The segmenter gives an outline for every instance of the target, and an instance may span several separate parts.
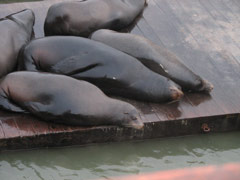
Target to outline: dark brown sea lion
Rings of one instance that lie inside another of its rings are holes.
[[[1,77],[13,71],[17,64],[17,56],[21,47],[30,41],[33,31],[33,27],[35,18],[33,12],[30,10],[24,10],[17,13],[13,14],[12,14],[4,18],[0,19],[0,77]]]
[[[19,59],[19,70],[38,71],[43,71],[68,75],[77,79],[85,80],[94,84],[104,91],[106,94],[126,97],[145,101],[158,102],[176,100],[182,96],[182,92],[176,84],[170,80],[162,76],[151,71],[134,58],[124,53],[106,45],[89,39],[79,37],[67,36],[53,36],[31,41],[23,50]]]
[[[101,42],[112,47],[128,54],[136,58],[142,62],[146,66],[153,71],[164,76],[169,78],[181,86],[184,90],[209,92],[213,89],[213,85],[206,80],[202,79],[201,77],[197,75],[184,65],[181,61],[175,54],[163,47],[158,46],[147,39],[143,37],[136,35],[125,33],[119,33],[114,31],[108,30],[98,30],[91,35],[91,39]]]
[[[93,32],[99,29],[108,29],[119,30],[131,24],[134,20],[143,10],[145,6],[145,0],[81,0],[83,1],[64,2],[58,3],[51,6],[48,11],[44,26],[45,36],[56,35],[70,35],[87,37]]]
[[[15,112],[22,112],[26,111],[31,113],[34,115],[39,117],[44,120],[73,125],[91,126],[94,125],[116,125],[135,128],[139,129],[143,127],[143,124],[140,119],[138,111],[131,105],[125,102],[107,97],[102,91],[95,86],[87,82],[76,80],[67,76],[35,72],[15,72],[9,74],[0,81],[0,107]]]

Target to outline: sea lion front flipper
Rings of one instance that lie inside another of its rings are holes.
[[[79,57],[77,56],[73,56],[66,58],[53,66],[51,68],[50,72],[54,72],[55,73],[67,75],[69,76],[86,71],[91,69],[99,65],[99,63],[95,63],[91,61],[81,61]]]
[[[10,111],[16,112],[19,113],[26,113],[26,111],[20,107],[11,102],[7,97],[0,95],[0,108]]]

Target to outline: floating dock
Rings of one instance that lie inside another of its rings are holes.
[[[181,58],[188,67],[201,76],[213,83],[214,89],[210,95],[197,93],[186,93],[182,100],[178,102],[159,104],[139,102],[125,99],[124,100],[134,105],[140,110],[142,119],[145,125],[143,130],[135,130],[127,128],[121,128],[112,126],[84,127],[69,126],[47,123],[29,115],[23,114],[15,114],[3,111],[0,111],[0,150],[20,149],[77,145],[85,145],[95,143],[112,142],[132,140],[139,140],[165,137],[189,135],[203,133],[204,131],[217,132],[240,130],[240,0],[150,0],[148,5],[134,27],[127,29],[131,33],[144,36],[157,44],[168,48]],[[0,4],[0,18],[12,13],[28,8],[32,9],[36,14],[35,31],[36,37],[44,37],[43,24],[49,6],[55,3],[64,0],[44,0],[46,1],[6,4]]]

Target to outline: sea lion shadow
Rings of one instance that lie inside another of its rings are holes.
[[[197,93],[193,92],[195,93],[185,93],[185,95],[187,98],[191,103],[191,105],[196,106],[197,106],[203,103],[211,100],[212,98],[212,96],[210,94],[206,93],[199,93],[195,92]]]
[[[176,119],[182,116],[182,112],[180,108],[180,102],[182,101],[176,100],[178,101],[173,101],[166,103],[162,103],[158,105],[157,106],[161,113],[164,114],[165,114],[165,116],[169,119]]]
[[[131,104],[139,110],[141,114],[146,115],[152,115],[154,114],[158,116],[163,116],[165,119],[166,117],[169,119],[176,119],[182,116],[182,112],[179,107],[181,101],[175,101],[158,103],[154,103],[142,101],[135,100],[121,97],[115,96],[111,96],[111,97],[119,100],[124,101]]]
[[[185,92],[185,97],[180,100],[176,101],[167,102],[161,103],[155,103],[145,102],[134,100],[126,99],[128,98],[112,97],[123,101],[125,101],[135,106],[141,113],[146,114],[152,114],[154,113],[161,116],[162,115],[168,118],[169,119],[177,119],[181,117],[182,116],[181,105],[182,101],[188,101],[193,106],[197,106],[201,104],[211,100],[212,98],[212,96],[211,95],[206,93],[190,92]]]

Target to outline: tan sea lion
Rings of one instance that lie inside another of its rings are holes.
[[[8,75],[0,80],[0,108],[15,112],[29,112],[34,115],[41,118],[43,120],[72,125],[90,126],[101,125],[115,125],[139,129],[143,127],[138,111],[131,105],[125,102],[107,97],[102,91],[95,86],[87,82],[77,80],[67,76],[35,72],[16,72],[8,74]]]

